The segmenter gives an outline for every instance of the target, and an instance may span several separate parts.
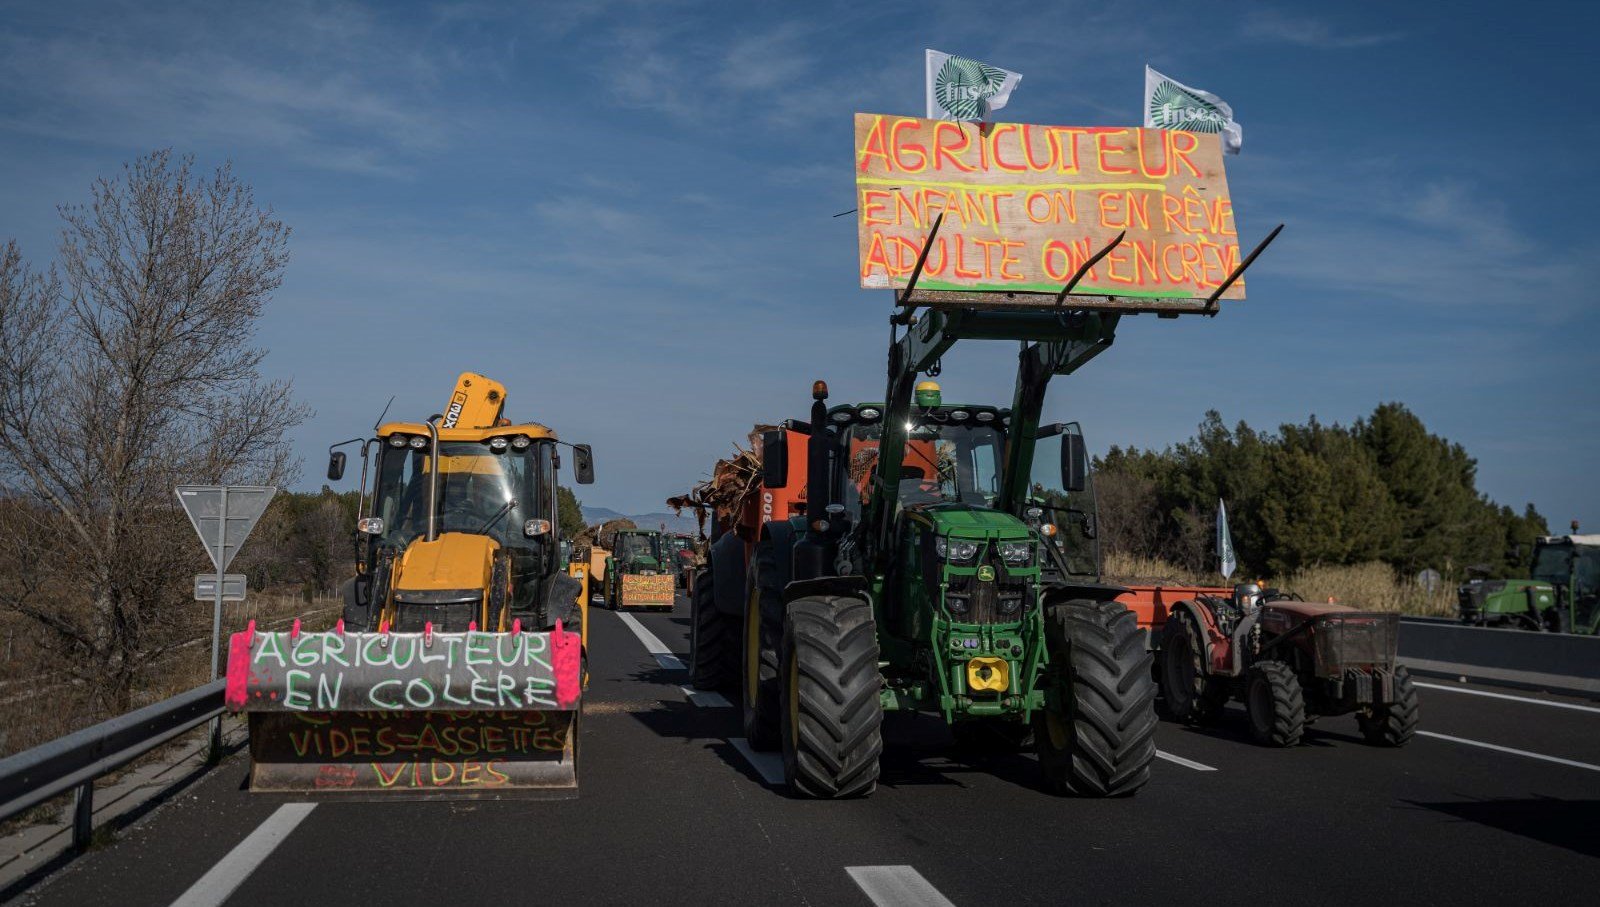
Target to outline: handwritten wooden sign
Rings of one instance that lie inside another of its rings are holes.
[[[917,285],[919,291],[964,291],[962,300],[976,303],[1058,292],[1082,264],[1126,230],[1124,242],[1091,269],[1072,293],[1093,298],[1074,307],[1136,308],[1142,301],[1208,298],[1242,260],[1218,136],[1138,127],[1070,127],[1002,123],[986,125],[858,113],[854,121],[861,287],[898,288],[905,286],[936,217],[945,215]],[[1231,285],[1222,298],[1244,298],[1243,280]]]

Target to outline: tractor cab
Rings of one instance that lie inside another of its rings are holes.
[[[1547,584],[1553,587],[1557,604],[1553,623],[1557,629],[1595,634],[1600,627],[1600,535],[1568,535],[1540,538],[1535,546],[1531,578],[1536,582]]]
[[[379,425],[373,438],[363,440],[357,581],[346,596],[345,623],[352,630],[440,631],[506,631],[518,622],[530,628],[550,626],[558,617],[552,581],[563,573],[556,517],[560,441],[549,427],[533,422],[514,424],[500,415],[505,398],[502,385],[469,372],[461,376],[446,413],[423,422],[392,422]],[[592,456],[585,445],[571,446],[578,483],[592,482]],[[344,453],[331,454],[329,479],[344,471]],[[367,480],[370,465],[373,480],[369,498]]]
[[[615,570],[623,574],[652,575],[662,572],[663,557],[661,533],[653,530],[622,530],[614,533],[611,556]]]

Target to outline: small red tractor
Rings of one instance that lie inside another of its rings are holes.
[[[1418,722],[1418,696],[1405,667],[1396,664],[1398,614],[1363,611],[1332,603],[1313,603],[1251,582],[1229,589],[1193,589],[1169,606],[1161,634],[1156,678],[1169,716],[1195,725],[1216,721],[1228,700],[1244,701],[1252,735],[1258,743],[1280,747],[1297,745],[1306,726],[1317,717],[1354,713],[1365,739],[1373,745],[1399,747],[1411,740]]]

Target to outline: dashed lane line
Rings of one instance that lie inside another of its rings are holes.
[[[1413,685],[1418,687],[1520,702],[1537,705],[1594,713],[1600,713],[1600,707],[1553,701],[1466,688],[1452,685],[1423,682],[1414,680]]]
[[[846,872],[856,884],[877,907],[954,907],[953,903],[910,865],[891,866],[864,866],[846,867]]]
[[[785,782],[782,757],[775,753],[754,751],[746,738],[730,738],[729,742],[750,764],[768,785],[780,786]]]
[[[668,670],[684,670],[685,666],[680,659],[633,615],[619,611],[613,613],[628,626],[661,667]]]
[[[713,691],[701,691],[688,686],[684,686],[680,689],[693,705],[704,708],[732,708],[732,703],[721,694]]]
[[[1593,764],[1551,756],[1499,745],[1422,730],[1417,730],[1416,735],[1423,736],[1525,757],[1587,770],[1600,772],[1600,765]]]
[[[215,907],[222,904],[276,848],[314,809],[315,803],[290,803],[280,807],[174,902],[172,907]]]
[[[1207,772],[1217,771],[1218,770],[1214,767],[1159,750],[1154,753],[1157,757],[1169,762],[1198,771]]]

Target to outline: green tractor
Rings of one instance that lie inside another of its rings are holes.
[[[663,566],[664,560],[662,533],[656,530],[626,529],[613,533],[609,557],[605,561],[605,600],[615,610],[634,608],[671,609],[674,602],[673,578]]]
[[[1574,535],[1542,537],[1535,542],[1531,579],[1473,580],[1460,586],[1458,592],[1458,611],[1462,622],[1469,624],[1597,635],[1600,631],[1600,535]]]
[[[747,739],[757,749],[780,749],[788,787],[800,796],[833,799],[869,794],[878,782],[882,715],[891,709],[934,714],[949,724],[959,746],[1016,751],[1033,742],[1048,791],[1094,797],[1130,795],[1146,783],[1155,751],[1155,690],[1145,633],[1117,596],[1126,590],[1100,582],[1095,509],[1083,439],[1075,424],[1040,427],[1044,393],[1052,376],[1069,374],[1111,345],[1119,313],[950,309],[900,315],[908,330],[890,347],[890,379],[885,402],[829,407],[825,382],[815,382],[809,422],[791,420],[762,438],[764,486],[783,489],[789,478],[787,433],[806,435],[805,515],[764,523],[751,559],[743,621],[742,698]],[[921,373],[937,374],[943,356],[962,338],[1024,341],[1011,407],[945,404],[937,384],[916,381]]]

